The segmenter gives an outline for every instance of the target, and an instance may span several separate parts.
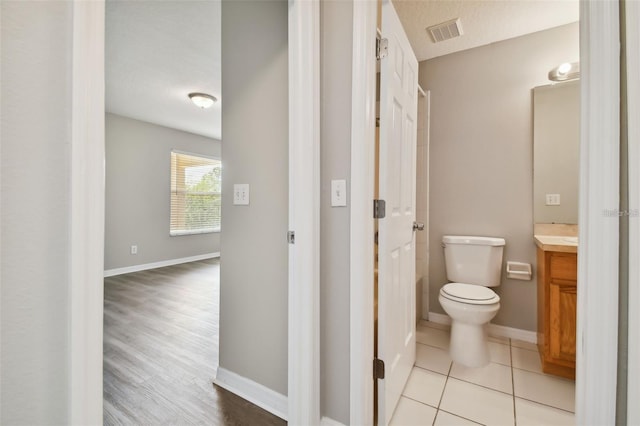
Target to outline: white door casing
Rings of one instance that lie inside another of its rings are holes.
[[[317,424],[320,420],[320,364],[319,297],[320,165],[319,123],[320,99],[319,93],[320,71],[319,61],[320,45],[320,5],[318,0],[289,0],[288,30],[289,50],[289,230],[295,232],[295,244],[289,244],[288,307],[288,424],[293,425]]]
[[[605,214],[606,209],[619,208],[620,120],[620,52],[619,1],[581,1],[580,12],[581,111],[580,150],[578,279],[576,353],[576,424],[585,425],[615,424],[616,410],[618,327],[619,239],[619,217]]]
[[[640,266],[637,261],[640,257],[640,217],[638,213],[640,209],[640,81],[632,76],[640,74],[640,29],[637,24],[640,20],[640,2],[626,2],[625,7],[626,16],[627,94],[628,149],[629,221],[629,250],[628,257],[629,261],[628,326],[628,356],[627,425],[640,424],[640,405],[636,403],[640,398]]]
[[[72,82],[72,92],[70,161],[71,175],[70,179],[71,207],[70,219],[71,229],[70,237],[71,245],[69,268],[70,272],[69,293],[69,390],[68,423],[74,425],[101,424],[103,420],[103,285],[104,259],[105,135],[104,125],[105,113],[104,88],[105,4],[103,0],[87,1],[74,0],[73,9],[71,78]]]
[[[615,409],[616,393],[607,376],[617,363],[617,346],[602,344],[600,336],[604,334],[613,335],[617,333],[617,322],[611,319],[617,317],[618,305],[607,299],[607,303],[601,303],[592,311],[597,313],[598,321],[579,323],[579,346],[583,345],[588,338],[591,342],[588,350],[583,351],[576,373],[576,416],[579,421],[589,419],[589,424],[606,423],[611,423],[610,413]],[[607,9],[617,9],[618,1],[605,2],[581,2],[580,34],[583,68],[589,55],[599,59],[595,63],[599,68],[592,70],[594,86],[587,86],[582,90],[581,109],[585,110],[591,104],[596,105],[618,93],[603,89],[619,71],[619,61],[610,57],[618,52],[608,46],[610,39],[617,39],[618,31],[610,28],[619,16],[617,13],[607,13]],[[352,320],[351,336],[352,348],[365,345],[368,337],[373,335],[373,323],[365,322],[370,314],[366,307],[373,305],[373,294],[367,286],[366,275],[352,276],[352,295],[350,303]],[[362,365],[369,365],[373,353],[363,350],[360,358],[352,356],[350,364],[352,375],[350,409],[351,419],[370,419],[368,405],[363,402],[371,392],[374,383],[363,375]],[[616,179],[611,179],[608,175],[617,175],[617,168],[603,162],[589,162],[586,157],[581,156],[581,169],[580,186],[588,195],[588,184],[598,190],[598,198],[606,193],[602,188],[610,192],[616,191]],[[598,231],[597,227],[580,226],[580,241],[588,240],[594,262],[579,261],[579,270],[591,263],[599,269],[609,270],[618,263],[617,256],[609,256],[610,244],[600,244],[614,237],[611,233]],[[352,168],[356,163],[360,170],[370,170],[366,154],[368,149],[367,140],[364,134],[362,140],[352,141]],[[587,126],[582,126],[581,149],[608,139]],[[365,22],[371,8],[376,6],[374,2],[357,2],[359,7],[354,7],[354,25]],[[581,117],[585,122],[593,122],[611,132],[618,126],[619,121],[614,119],[599,120],[597,112]],[[354,82],[358,82],[359,62],[370,63],[373,49],[360,51],[360,55],[353,59]],[[354,84],[353,95],[354,102],[362,102],[376,92],[374,88],[360,93],[361,85]],[[360,232],[357,239],[352,238],[352,253],[364,250],[369,237]],[[578,299],[578,312],[588,312],[589,300],[583,297]],[[581,202],[579,208],[581,217],[591,214],[589,204]],[[354,33],[354,44],[361,43],[368,32]],[[352,222],[370,217],[352,210]],[[354,132],[366,122],[362,120],[353,120],[352,127]],[[593,286],[610,281],[601,279],[600,273],[592,281]],[[350,269],[362,269],[353,256]],[[632,21],[639,15],[633,7],[629,16]],[[591,23],[599,17],[609,25]],[[629,420],[633,418],[637,410],[629,409]],[[638,395],[638,386],[634,386],[630,395]],[[639,369],[635,368],[630,374],[636,379]],[[634,165],[639,157],[637,151],[633,151]],[[637,344],[632,344],[634,353],[639,353]],[[637,95],[637,85],[633,85],[631,91]],[[637,279],[637,267],[631,273]],[[587,380],[588,374],[595,375],[592,380]],[[589,384],[604,382],[606,386]],[[355,422],[351,424],[364,424],[372,422]],[[615,108],[607,103],[605,109]],[[599,293],[592,299],[598,302]],[[607,175],[606,179],[601,178],[604,171]],[[369,172],[370,180],[373,187],[373,178]],[[592,369],[597,365],[605,369]],[[634,190],[637,195],[637,184]]]
[[[390,1],[384,1],[382,5],[382,37],[388,41],[388,56],[381,60],[380,93],[381,106],[380,117],[380,145],[379,198],[386,201],[386,216],[378,221],[379,238],[378,267],[378,357],[385,362],[385,378],[378,381],[378,423],[387,425],[390,420],[415,361],[415,244],[413,226],[416,210],[415,206],[417,115],[417,88],[418,64],[402,25]]]

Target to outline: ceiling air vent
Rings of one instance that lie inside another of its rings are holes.
[[[461,19],[457,18],[452,20],[448,21],[432,26],[426,28],[435,43],[461,36],[463,32],[460,20]]]

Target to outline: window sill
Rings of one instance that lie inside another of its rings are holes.
[[[170,236],[172,237],[177,236],[194,235],[205,234],[216,233],[220,233],[220,228],[208,228],[210,229],[193,230],[171,231],[170,232]]]

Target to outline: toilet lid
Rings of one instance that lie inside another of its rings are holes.
[[[443,296],[452,300],[473,304],[489,304],[498,303],[500,300],[499,296],[490,289],[479,285],[474,285],[462,283],[449,283],[442,287],[441,292]]]

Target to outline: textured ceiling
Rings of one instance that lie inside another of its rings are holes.
[[[221,64],[220,1],[157,1],[129,1],[107,0],[106,5],[106,111],[214,138],[221,139]],[[212,108],[204,110],[193,105],[186,95],[191,92],[204,92],[216,96],[219,100]]]
[[[420,61],[520,36],[574,22],[579,21],[579,0],[397,0],[392,0],[418,60]],[[431,39],[425,28],[454,18],[461,18],[463,33],[461,37],[444,41],[436,44]]]
[[[218,139],[222,138],[221,123],[221,23],[220,0],[195,1],[191,0],[106,0],[106,109],[110,112]],[[393,0],[418,60],[423,60],[578,21],[578,0]],[[458,38],[434,44],[424,28],[455,18],[461,18],[464,35]],[[202,110],[194,106],[186,96],[191,92],[205,92],[218,97],[219,101],[210,109]]]

